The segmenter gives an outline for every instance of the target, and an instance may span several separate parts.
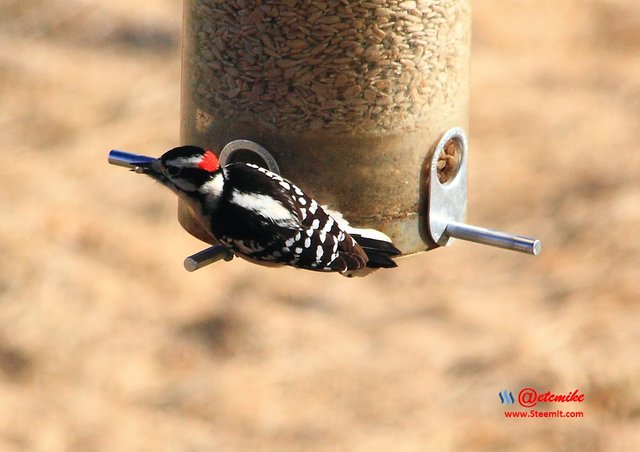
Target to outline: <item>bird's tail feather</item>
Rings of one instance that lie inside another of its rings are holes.
[[[361,247],[367,255],[368,259],[367,263],[367,267],[374,268],[394,268],[398,265],[390,258],[401,254],[400,250],[395,247],[390,241],[384,240],[374,239],[357,234],[350,234],[353,238]]]

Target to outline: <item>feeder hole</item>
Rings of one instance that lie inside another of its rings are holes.
[[[439,182],[444,185],[455,178],[460,168],[461,164],[462,156],[460,142],[457,138],[451,138],[445,145],[437,161],[437,174]]]

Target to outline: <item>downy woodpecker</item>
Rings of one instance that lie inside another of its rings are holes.
[[[248,163],[232,163],[222,167],[214,152],[194,146],[182,146],[169,150],[158,159],[140,165],[138,171],[146,174],[170,189],[186,202],[198,216],[201,224],[225,247],[238,256],[263,265],[286,265],[309,270],[340,273],[349,276],[365,269],[392,268],[398,265],[390,258],[401,254],[386,235],[373,229],[359,229],[350,227],[340,213],[329,211],[291,182],[264,168]]]

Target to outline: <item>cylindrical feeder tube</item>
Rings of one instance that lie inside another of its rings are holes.
[[[311,2],[291,0],[184,0],[183,69],[181,139],[184,144],[194,144],[219,151],[229,141],[247,138],[265,147],[275,157],[282,173],[322,203],[342,212],[351,225],[378,229],[388,234],[405,255],[431,248],[425,228],[428,163],[438,140],[451,127],[468,125],[468,88],[471,0],[389,2],[384,0]],[[190,215],[182,204],[179,217],[184,225]]]

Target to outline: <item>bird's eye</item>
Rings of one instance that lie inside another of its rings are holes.
[[[168,166],[166,169],[168,175],[172,177],[178,177],[181,172],[181,168],[173,166]]]

